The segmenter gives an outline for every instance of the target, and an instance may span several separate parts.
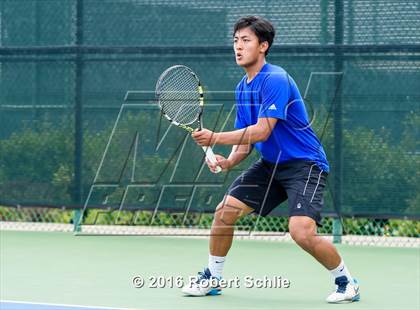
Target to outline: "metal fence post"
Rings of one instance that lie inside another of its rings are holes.
[[[341,218],[333,218],[333,225],[332,229],[333,233],[333,243],[341,243],[342,239],[343,230],[342,223],[340,219]]]
[[[83,61],[81,51],[77,50],[75,65],[75,94],[74,98],[75,132],[74,165],[74,202],[80,207],[75,210],[73,217],[74,229],[75,232],[80,231],[81,214],[82,196],[82,180],[83,176],[82,172],[83,154],[83,118],[82,95]],[[75,46],[80,47],[83,43],[83,0],[77,0],[76,5],[76,27]]]
[[[343,164],[342,153],[343,131],[342,94],[342,86],[343,88],[342,79],[344,78],[344,74],[336,75],[335,81],[336,93],[334,111],[334,201],[335,207],[338,218],[334,220],[333,233],[337,237],[336,242],[341,241],[341,235],[342,231],[341,222],[340,224],[341,230],[335,220],[340,221],[342,204],[342,187],[343,169],[342,162]],[[344,9],[342,0],[335,0],[335,30],[334,43],[336,47],[334,65],[335,72],[343,72],[343,52],[340,47],[343,45],[344,19]],[[336,233],[334,227],[338,228]],[[337,232],[339,234],[339,239],[337,234]]]

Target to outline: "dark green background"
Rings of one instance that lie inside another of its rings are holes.
[[[205,113],[205,126],[220,128],[227,118],[226,130],[232,128],[233,116],[227,116],[233,104],[233,95],[217,91],[231,92],[244,73],[236,66],[231,47],[232,25],[238,17],[249,14],[257,14],[272,20],[277,30],[277,36],[267,61],[284,67],[296,81],[305,97],[309,113],[315,112],[314,128],[322,139],[332,168],[326,199],[326,213],[341,212],[345,216],[390,217],[420,217],[420,148],[419,144],[420,60],[420,9],[417,1],[307,1],[210,1],[58,0],[0,0],[0,203],[4,205],[66,206],[71,207],[83,206],[122,104],[127,90],[153,91],[156,80],[164,69],[174,64],[187,64],[200,76],[205,87],[208,106]],[[161,168],[182,143],[184,135],[183,131],[172,131],[169,143],[155,153],[159,119],[158,110],[149,107],[153,102],[153,94],[149,93],[127,102],[96,181],[121,186],[136,183],[178,184],[209,183],[221,185],[214,197],[220,197],[232,179],[254,159],[256,155],[227,176],[213,176],[206,172],[198,179],[193,178],[200,166],[203,154],[189,139],[186,143],[187,157],[171,182],[170,178],[175,161],[171,162],[167,171],[159,179]],[[132,153],[128,156],[136,131],[140,136],[133,183],[130,163],[123,170],[125,161],[132,163]],[[137,197],[130,200],[130,207],[147,208]],[[105,204],[102,198],[89,202],[96,206]],[[169,200],[161,208],[174,208],[173,201]],[[228,148],[217,147],[215,151],[227,154]],[[315,71],[310,86],[306,92],[310,77]],[[206,208],[195,203],[194,209]],[[168,124],[161,122],[162,131]]]

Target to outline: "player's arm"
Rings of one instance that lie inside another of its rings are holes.
[[[217,160],[217,165],[213,164],[207,160],[206,161],[206,162],[209,167],[211,171],[215,172],[217,166],[221,167],[225,171],[230,169],[237,165],[247,157],[251,151],[252,151],[253,147],[252,145],[233,145],[232,148],[231,152],[228,158],[226,158],[222,156],[217,154],[215,155]]]
[[[216,144],[233,145],[246,145],[253,144],[267,140],[276,124],[278,119],[276,118],[259,118],[256,124],[249,126],[245,128],[233,131],[227,132],[214,133],[213,141],[210,141]]]
[[[244,145],[233,145],[231,152],[228,158],[226,159],[229,161],[230,167],[228,168],[231,168],[237,165],[247,157],[252,150],[254,146],[247,144],[248,145],[242,144]]]
[[[203,130],[194,132],[192,136],[196,143],[202,146],[206,146],[215,144],[230,145],[248,145],[267,140],[271,133],[277,122],[277,118],[265,117],[260,117],[256,124],[237,130],[226,132],[222,132],[216,133],[203,128]]]

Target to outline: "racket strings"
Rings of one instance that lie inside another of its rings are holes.
[[[177,67],[164,73],[158,82],[156,91],[160,105],[163,111],[172,121],[180,124],[189,125],[197,120],[200,112],[200,94],[198,90],[198,81],[191,71],[184,67]]]

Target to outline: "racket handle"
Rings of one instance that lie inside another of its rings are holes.
[[[217,164],[217,160],[213,151],[211,147],[209,146],[202,146],[202,148],[205,154],[207,159],[212,163],[215,164]],[[219,165],[218,167],[217,165],[215,173],[218,173],[222,171],[222,169]]]

